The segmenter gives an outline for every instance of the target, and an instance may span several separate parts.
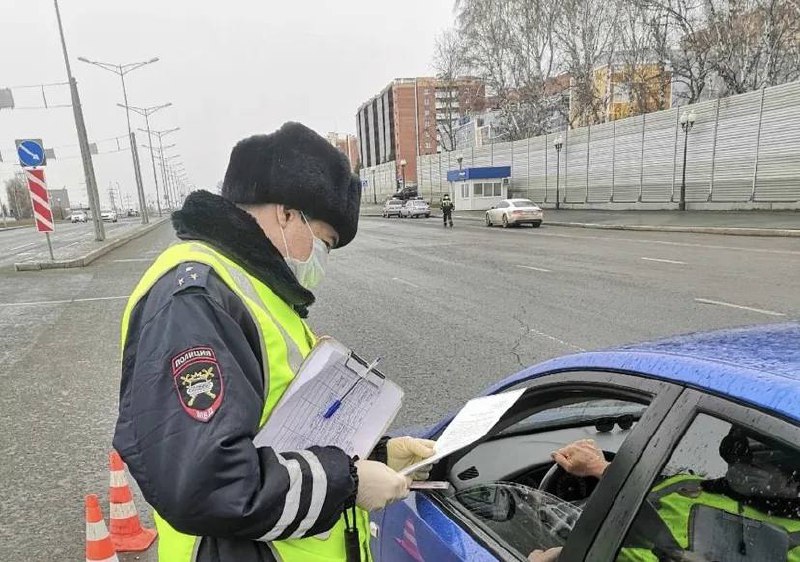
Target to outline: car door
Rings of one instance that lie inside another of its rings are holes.
[[[566,393],[606,394],[610,396],[633,397],[647,401],[640,419],[627,434],[603,480],[598,484],[567,542],[581,556],[591,544],[591,540],[644,447],[667,414],[682,389],[674,385],[620,373],[590,373],[579,371],[548,374],[522,384],[527,390],[516,406],[509,411],[491,433],[496,435],[528,419],[531,411],[538,411],[545,405],[561,400]],[[447,492],[412,492],[408,498],[391,506],[374,518],[376,536],[374,554],[379,562],[490,560],[524,560],[528,553],[522,552],[512,537],[498,533],[462,506],[454,495]],[[448,479],[453,482],[452,470],[469,455],[472,447],[440,462],[432,473],[432,480]],[[435,439],[447,425],[444,421],[423,435]],[[490,457],[519,456],[519,449]],[[477,445],[487,443],[492,446],[499,441],[484,438]]]
[[[800,429],[796,424],[751,407],[692,389],[686,389],[677,400],[674,406],[646,447],[646,453],[631,472],[624,489],[595,536],[586,558],[576,558],[580,553],[563,551],[562,555],[565,560],[584,560],[592,562],[606,562],[626,559],[622,552],[632,544],[636,527],[648,505],[646,500],[664,476],[672,471],[700,475],[705,479],[714,479],[724,475],[727,468],[722,458],[722,441],[734,424],[755,436],[762,436],[779,443],[799,455]],[[758,530],[754,534],[752,524],[736,519],[743,514],[734,512],[725,517],[736,524],[738,533],[750,532],[749,541],[758,542]],[[722,546],[713,542],[727,540],[724,532],[714,533],[704,533],[712,548]],[[735,555],[737,560],[758,561],[776,559],[753,553],[749,556]],[[706,562],[713,559],[692,554],[691,561]],[[795,519],[796,525],[800,527],[800,520]]]
[[[502,211],[507,205],[506,201],[501,201],[494,208],[489,211],[491,215],[490,216],[492,224],[499,224],[501,219]]]

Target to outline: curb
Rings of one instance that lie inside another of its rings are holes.
[[[68,260],[37,262],[14,263],[14,267],[15,271],[36,271],[50,269],[62,269],[84,267],[101,257],[133,240],[138,238],[150,232],[165,222],[169,220],[169,217],[165,217],[147,226],[105,244],[99,248],[93,250],[82,256]]]
[[[743,227],[719,227],[632,225],[587,223],[547,221],[542,224],[546,226],[592,229],[613,230],[693,233],[741,236],[777,237],[800,237],[800,229],[778,229]],[[484,218],[454,215],[454,219],[483,222]],[[382,217],[381,214],[366,213],[360,216],[373,217]],[[431,218],[440,218],[440,215],[432,215]]]

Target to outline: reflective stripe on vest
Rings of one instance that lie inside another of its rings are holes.
[[[199,242],[184,242],[173,245],[162,253],[145,273],[131,295],[123,315],[121,331],[121,344],[124,351],[131,314],[136,305],[150,290],[161,277],[182,263],[197,262],[210,266],[218,276],[243,302],[259,332],[264,380],[264,403],[259,428],[263,425],[299,369],[304,358],[310,351],[316,340],[313,334],[296,312],[263,283],[246,272],[238,265],[209,246]],[[314,537],[271,542],[266,545],[276,558],[284,562],[316,562],[345,561],[344,522],[341,517],[325,538]],[[171,527],[164,519],[154,512],[154,517],[159,533],[159,561],[164,562],[195,562],[201,538],[180,533]],[[357,524],[362,545],[362,562],[372,561],[369,549],[369,518],[366,512],[358,510]]]
[[[800,521],[768,515],[751,507],[741,505],[738,501],[721,494],[704,491],[701,486],[702,478],[684,474],[671,477],[653,488],[648,498],[680,547],[687,550],[690,546],[690,531],[692,506],[703,505],[745,518],[771,524],[785,530],[789,538],[789,550],[786,562],[800,562]],[[658,557],[648,549],[635,547],[625,547],[620,551],[617,561],[632,562],[658,562]]]

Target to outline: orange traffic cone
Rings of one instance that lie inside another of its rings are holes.
[[[120,456],[116,451],[112,451],[109,456],[110,482],[109,494],[110,512],[109,524],[111,537],[114,546],[118,552],[144,551],[152,544],[157,535],[156,530],[144,528],[141,523],[135,507],[124,469],[124,464]]]
[[[86,562],[118,562],[118,558],[113,544],[108,531],[105,525],[97,496],[92,494],[85,497],[86,541]]]

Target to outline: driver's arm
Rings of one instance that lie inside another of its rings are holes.
[[[528,562],[557,562],[557,561],[562,549],[561,547],[554,547],[556,548],[551,548],[545,551],[541,550],[534,550],[528,557]]]
[[[552,460],[570,474],[581,477],[586,477],[591,476],[599,479],[602,477],[610,463],[605,459],[602,451],[596,445],[593,439],[585,439],[573,442],[556,451],[551,454]]]

